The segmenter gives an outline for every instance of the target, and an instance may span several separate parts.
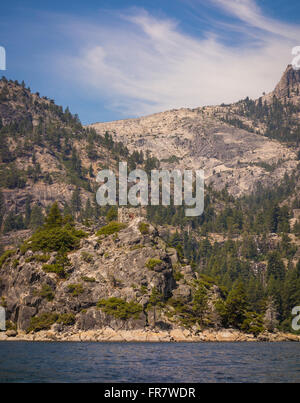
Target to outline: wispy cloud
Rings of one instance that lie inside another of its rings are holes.
[[[98,24],[79,21],[64,21],[63,27],[64,33],[72,36],[77,46],[77,51],[67,55],[56,55],[65,78],[69,80],[71,85],[79,85],[95,97],[100,96],[105,98],[109,107],[120,111],[126,116],[137,116],[174,108],[189,107],[235,101],[246,96],[257,97],[264,91],[272,90],[280,75],[292,58],[290,49],[297,44],[296,39],[300,37],[300,30],[298,26],[287,25],[264,16],[255,2],[251,0],[212,0],[210,4],[237,18],[231,32],[242,30],[250,38],[256,37],[257,41],[244,42],[239,46],[226,44],[218,34],[217,25],[199,38],[187,34],[181,30],[178,22],[167,18],[156,18],[144,10],[136,9],[129,11],[127,15],[116,13],[111,15],[110,25],[102,19]],[[199,5],[199,14],[201,0],[193,4]]]

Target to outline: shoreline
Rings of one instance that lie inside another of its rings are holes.
[[[28,334],[24,333],[14,333],[10,331],[0,333],[0,341],[17,341],[40,342],[106,342],[141,343],[147,342],[152,343],[169,343],[173,342],[175,343],[218,342],[300,342],[300,335],[296,335],[288,333],[262,333],[256,337],[251,334],[246,334],[237,330],[227,329],[218,331],[206,330],[196,334],[186,330],[180,329],[176,329],[169,331],[153,331],[137,330],[127,331],[121,330],[117,331],[110,329],[102,329],[100,330],[74,332],[58,333],[51,330]]]

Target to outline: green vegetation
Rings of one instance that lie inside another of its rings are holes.
[[[67,268],[71,265],[71,263],[66,254],[62,254],[60,253],[56,256],[55,261],[55,263],[51,264],[47,264],[43,265],[42,269],[47,273],[55,273],[58,277],[62,279],[66,279],[68,276],[67,272]]]
[[[50,257],[50,255],[46,254],[41,254],[43,255],[37,254],[35,254],[25,259],[25,262],[28,263],[33,261],[46,263],[47,262],[49,261]]]
[[[2,266],[6,263],[8,259],[16,253],[16,251],[14,250],[8,250],[6,251],[1,255],[0,260],[0,268],[2,268]]]
[[[52,252],[57,251],[63,253],[73,250],[79,247],[80,239],[87,235],[82,230],[77,230],[72,222],[65,222],[58,207],[57,203],[54,203],[49,212],[44,225],[26,242],[23,244],[22,251],[24,252],[30,249],[35,252],[38,251]]]
[[[127,320],[131,318],[138,319],[142,310],[142,306],[136,302],[130,301],[132,302],[127,302],[122,299],[118,298],[110,298],[108,299],[102,299],[98,302],[97,307],[107,314],[123,320]]]
[[[149,234],[149,229],[150,225],[147,223],[141,222],[138,227],[140,232],[141,232],[142,235],[146,235]]]
[[[9,320],[7,320],[6,323],[6,330],[8,331],[10,330],[17,331],[17,325],[11,321]]]
[[[115,221],[117,220],[118,216],[118,212],[116,207],[114,206],[112,206],[108,211],[106,215],[106,218],[108,222]]]
[[[51,300],[52,302],[55,297],[54,293],[52,289],[48,284],[44,284],[41,289],[37,294],[43,298],[47,299],[50,303]]]
[[[150,258],[146,263],[146,267],[151,270],[154,270],[155,268],[163,263],[160,259],[154,258]]]
[[[58,316],[57,323],[62,324],[65,326],[71,326],[75,324],[76,319],[74,314],[70,313],[65,313]]]
[[[78,283],[80,284],[69,284],[68,286],[68,290],[74,297],[79,296],[79,295],[84,293],[84,289],[82,284]]]
[[[170,298],[167,302],[167,307],[169,308],[168,315],[170,318],[178,322],[183,326],[189,328],[195,325],[198,325],[202,327],[206,327],[213,324],[205,316],[208,306],[208,292],[213,282],[213,280],[206,281],[202,279],[195,281],[193,297],[191,303],[190,303],[181,297],[174,297]]]
[[[44,330],[49,330],[53,324],[57,322],[59,315],[56,313],[44,313],[39,316],[32,317],[30,321],[30,325],[28,329],[27,328],[27,333],[32,332],[30,331],[37,332]]]
[[[121,230],[126,228],[126,226],[125,224],[113,221],[108,224],[100,229],[97,233],[97,236],[103,236],[101,235],[107,236],[118,233]]]
[[[84,276],[83,275],[82,279],[84,282],[91,283],[95,283],[96,281],[96,279],[92,277]]]
[[[19,261],[18,259],[14,259],[12,263],[12,267],[15,268],[17,268],[18,267],[20,262]]]
[[[27,333],[32,332],[38,332],[44,330],[49,330],[53,324],[58,323],[68,326],[73,325],[75,322],[75,315],[73,314],[65,314],[51,313],[47,312],[49,313],[44,313],[38,316],[32,317],[31,319],[29,328],[27,329]]]
[[[178,270],[174,270],[173,272],[173,276],[176,282],[178,282],[183,279],[184,279],[184,275]]]
[[[93,255],[87,252],[82,252],[81,255],[82,260],[87,263],[93,263]]]
[[[149,300],[149,303],[147,307],[148,310],[153,307],[157,307],[162,308],[165,304],[165,302],[163,294],[159,292],[157,288],[153,286]]]
[[[0,306],[1,306],[5,308],[7,307],[7,302],[5,297],[3,296],[1,296],[0,302]]]
[[[258,101],[249,99],[248,97],[238,103],[238,107],[237,114],[240,118],[233,118],[227,117],[223,120],[232,125],[249,131],[254,131],[247,125],[240,119],[243,118],[251,119],[257,125],[259,123],[264,125],[265,129],[265,136],[284,142],[298,143],[300,130],[298,120],[299,106],[289,101],[283,102],[274,96],[271,103],[263,102],[261,97]]]
[[[58,264],[46,264],[41,268],[47,273],[54,273],[60,278],[64,279],[68,276],[67,275],[65,271],[64,267],[63,267]]]

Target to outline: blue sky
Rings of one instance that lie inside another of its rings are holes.
[[[0,26],[0,46],[5,46],[7,57],[7,70],[3,73],[8,78],[25,82],[32,90],[48,96],[64,107],[69,106],[73,113],[78,113],[83,123],[120,119],[148,114],[174,108],[191,107],[235,101],[246,96],[257,97],[263,92],[271,91],[292,58],[291,53],[292,47],[300,45],[300,2],[296,0],[210,0],[152,0],[46,1],[20,1],[13,0],[1,5]]]

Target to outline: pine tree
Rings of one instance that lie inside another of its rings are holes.
[[[4,197],[1,191],[0,192],[0,229],[1,229],[3,221],[3,219],[5,211],[5,202]]]
[[[62,216],[57,202],[55,202],[51,207],[49,212],[45,220],[45,226],[50,228],[53,227],[61,226],[63,221],[62,218]]]
[[[33,230],[35,230],[40,227],[44,224],[44,216],[42,212],[42,210],[40,206],[34,206],[32,209],[30,217],[29,227]]]
[[[270,253],[268,257],[267,274],[269,279],[272,275],[273,276],[275,280],[283,280],[285,276],[285,267],[283,262],[280,257],[279,253],[275,251],[275,252]]]
[[[28,227],[30,222],[31,214],[31,207],[30,202],[31,204],[31,199],[29,195],[26,199],[25,208],[25,217],[24,222],[26,227]]]
[[[227,324],[236,328],[240,328],[246,316],[245,316],[247,309],[247,300],[244,286],[242,282],[238,281],[234,284],[226,300],[225,306],[226,314]]]
[[[82,204],[81,201],[80,193],[80,189],[78,188],[76,188],[73,193],[72,195],[71,202],[71,209],[74,215],[75,214],[76,216],[76,213],[80,212]]]
[[[117,220],[118,216],[117,208],[114,206],[112,206],[108,211],[106,217],[106,218],[108,222]]]

